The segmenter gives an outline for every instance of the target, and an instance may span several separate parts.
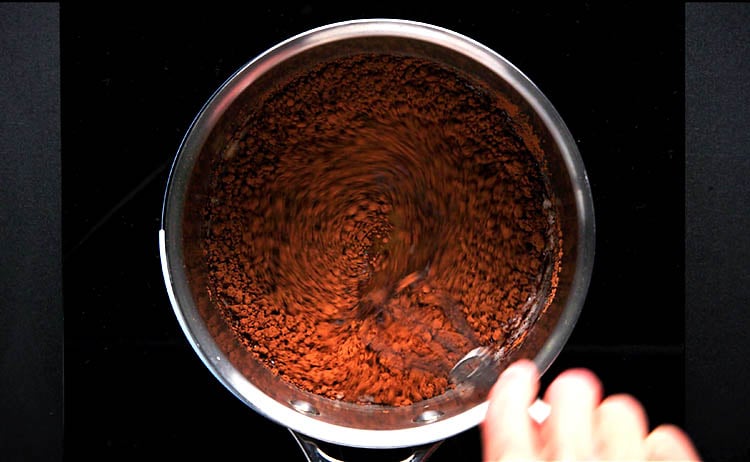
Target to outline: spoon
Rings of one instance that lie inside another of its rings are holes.
[[[493,351],[490,347],[480,346],[471,350],[454,365],[449,374],[450,381],[455,384],[457,388],[478,388],[489,391],[497,380],[501,371],[500,362],[502,351]],[[536,423],[541,424],[546,420],[551,410],[550,405],[540,399],[536,399],[530,406],[528,410],[530,416]]]

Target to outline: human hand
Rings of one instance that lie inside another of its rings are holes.
[[[531,360],[519,360],[504,371],[490,392],[487,415],[480,427],[484,461],[601,460],[651,461],[656,460],[685,461],[699,461],[700,457],[688,435],[681,429],[673,425],[661,425],[649,432],[647,416],[643,406],[634,397],[624,394],[611,395],[603,400],[601,382],[595,374],[585,369],[568,369],[555,378],[546,391],[543,400],[551,407],[548,417],[539,424],[530,417],[529,408],[536,399],[539,391],[539,372]]]

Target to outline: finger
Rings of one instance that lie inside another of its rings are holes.
[[[570,369],[557,376],[549,386],[545,394],[545,400],[550,406],[550,415],[542,425],[541,434],[544,447],[543,452],[547,460],[590,460],[594,454],[593,431],[594,424],[593,419],[594,411],[601,400],[602,390],[600,381],[592,372],[585,369]]]
[[[610,396],[603,401],[596,410],[594,418],[595,431],[595,455],[601,460],[643,460],[645,453],[644,441],[648,432],[648,422],[646,414],[641,404],[633,396],[621,394]]]
[[[529,407],[536,398],[538,391],[538,370],[532,361],[523,359],[516,362],[509,366],[501,375],[490,392],[489,398],[489,405],[485,419],[481,427],[482,432],[483,460],[488,461],[515,460],[535,460],[537,455],[537,430],[528,412]]]
[[[657,427],[648,435],[645,441],[645,448],[647,460],[660,461],[668,460],[673,461],[701,461],[700,457],[692,441],[684,431],[677,427],[672,425],[665,424]]]

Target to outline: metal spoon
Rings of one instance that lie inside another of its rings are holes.
[[[497,380],[501,372],[500,367],[501,351],[493,351],[490,347],[480,346],[471,350],[454,365],[449,374],[451,382],[455,384],[457,388],[466,387],[480,388],[488,391]],[[551,410],[550,405],[540,399],[536,399],[529,408],[528,412],[531,418],[539,424],[543,423],[549,415]]]

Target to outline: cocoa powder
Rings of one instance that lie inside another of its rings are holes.
[[[560,235],[537,146],[510,103],[457,71],[413,57],[368,54],[336,59],[301,72],[271,93],[250,114],[216,169],[216,185],[204,214],[209,227],[205,243],[211,297],[248,350],[276,374],[301,389],[333,399],[350,402],[402,406],[437,396],[449,389],[448,371],[467,352],[478,345],[511,348],[522,341],[545,270],[559,263]]]

